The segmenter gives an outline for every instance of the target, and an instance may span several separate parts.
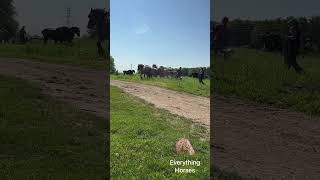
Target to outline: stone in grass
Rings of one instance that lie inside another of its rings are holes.
[[[195,153],[193,148],[189,140],[184,138],[180,139],[178,142],[177,140],[176,147],[176,154],[178,154],[178,156],[181,152],[182,151],[187,151],[188,155],[194,155],[194,153]]]

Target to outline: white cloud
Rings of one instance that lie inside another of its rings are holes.
[[[137,28],[136,27],[135,33],[138,34],[138,35],[148,33],[146,32],[150,31],[150,27],[146,24],[143,24],[143,25]]]

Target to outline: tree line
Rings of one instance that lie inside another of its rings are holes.
[[[0,3],[0,39],[2,40],[6,37],[11,37],[15,36],[18,30],[18,27],[19,25],[16,19],[15,20],[16,14],[16,12],[13,0],[1,0]]]
[[[298,22],[300,27],[302,31],[302,37],[311,37],[313,42],[317,47],[318,50],[320,50],[320,16],[316,16],[308,18],[304,17],[293,18],[295,17],[282,18],[259,20],[250,20],[236,19],[229,21],[227,31],[228,34],[227,39],[227,44],[234,47],[243,46],[253,45],[257,46],[261,46],[262,42],[261,38],[264,34],[269,33],[277,34],[283,36],[287,31],[287,23],[289,19],[294,19]],[[219,22],[211,21],[211,29]]]

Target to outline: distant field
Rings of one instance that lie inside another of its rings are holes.
[[[130,76],[126,75],[112,75],[110,80],[120,80],[139,83],[156,86],[173,90],[177,91],[184,92],[200,96],[210,97],[210,80],[206,79],[205,81],[205,85],[200,84],[197,78],[185,77],[184,76],[182,80],[171,78],[173,79],[167,78],[157,78],[145,79],[141,80],[139,75]]]
[[[0,179],[68,179],[97,179],[104,179],[107,172],[106,165],[107,160],[105,147],[106,143],[106,121],[88,113],[84,113],[75,108],[55,100],[53,98],[42,95],[36,84],[30,84],[24,81],[18,79],[0,76]]]
[[[219,58],[212,57],[213,65],[213,88],[216,93],[226,95],[234,95],[246,99],[258,102],[270,104],[280,107],[289,107],[309,114],[320,115],[320,55],[309,55],[304,58],[299,57],[298,62],[304,69],[307,73],[304,75],[298,75],[292,68],[289,72],[284,65],[284,61],[280,53],[273,53],[265,52],[249,49],[235,49],[235,54],[225,61]]]
[[[106,62],[102,58],[98,59],[96,45],[96,41],[93,39],[76,39],[73,46],[61,44],[55,44],[51,42],[45,45],[40,40],[36,40],[31,43],[25,45],[13,44],[0,44],[0,57],[24,58],[32,60],[40,61],[59,64],[65,64],[85,67],[97,69],[106,69]]]

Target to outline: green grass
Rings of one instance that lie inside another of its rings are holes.
[[[212,87],[216,93],[226,95],[232,95],[257,102],[270,104],[279,107],[289,108],[314,115],[320,115],[320,55],[309,55],[304,58],[299,57],[298,62],[306,71],[306,75],[298,75],[292,68],[289,72],[284,64],[284,60],[280,54],[258,51],[250,49],[235,49],[235,53],[225,61],[219,58],[212,57],[214,78]]]
[[[210,80],[206,79],[205,81],[204,79],[205,85],[200,84],[197,78],[185,77],[184,76],[182,80],[177,79],[161,78],[157,78],[145,79],[141,80],[139,75],[130,76],[126,75],[112,75],[111,78],[113,80],[120,80],[139,83],[156,86],[173,90],[192,94],[200,96],[209,97],[210,97]]]
[[[209,132],[204,128],[193,124],[188,120],[172,115],[166,111],[160,110],[141,100],[126,94],[117,88],[111,86],[111,176],[114,179],[209,179],[210,152],[209,139]],[[197,160],[201,161],[201,167],[195,167],[197,173],[193,174],[182,174],[174,173],[174,167],[170,166],[169,161],[172,160]],[[175,155],[175,144],[178,139],[184,137],[190,139],[196,153],[191,157],[185,154]]]
[[[25,45],[13,44],[0,44],[0,57],[23,58],[37,61],[41,61],[51,63],[72,65],[96,69],[106,69],[107,65],[103,59],[97,59],[96,40],[92,39],[79,39],[75,40],[73,46],[62,44],[47,43],[49,44],[44,45],[42,41],[36,40],[31,43]]]
[[[70,106],[46,96],[42,95],[36,84],[30,84],[18,79],[0,76],[0,175],[0,179],[77,179],[104,179],[107,172],[106,165],[106,123],[104,119],[90,114],[81,112],[76,108]]]

